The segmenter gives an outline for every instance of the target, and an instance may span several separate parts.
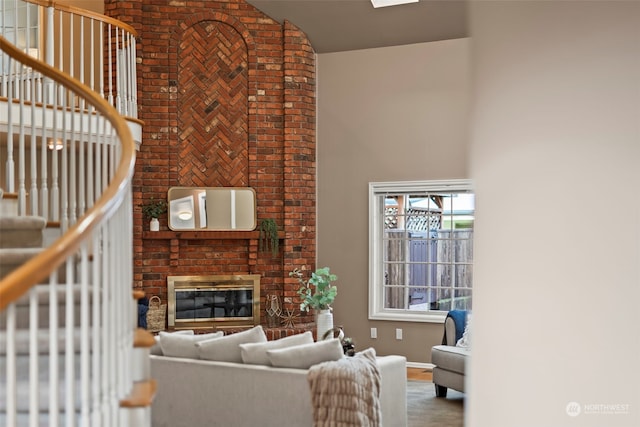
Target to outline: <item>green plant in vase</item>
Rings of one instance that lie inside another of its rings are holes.
[[[310,279],[304,279],[304,273],[299,269],[295,269],[289,273],[289,277],[295,277],[301,285],[297,292],[301,299],[300,310],[305,312],[312,308],[316,313],[316,336],[317,340],[322,340],[325,336],[326,331],[333,328],[333,317],[331,305],[334,301],[337,294],[337,287],[331,283],[337,280],[337,276],[331,273],[329,267],[322,267],[311,273]]]
[[[159,227],[158,218],[167,211],[167,202],[164,200],[155,200],[151,197],[150,201],[141,205],[142,212],[146,219],[150,219],[150,231],[158,231]]]
[[[337,294],[337,287],[331,284],[339,278],[334,274],[330,273],[330,267],[319,268],[312,273],[310,278],[305,280],[303,272],[297,268],[290,272],[288,276],[297,278],[298,282],[300,283],[300,287],[297,292],[302,300],[300,307],[300,311],[308,311],[309,308],[317,310],[330,310]]]
[[[141,205],[143,215],[148,219],[159,218],[163,214],[167,212],[167,202],[164,200],[155,200],[151,197],[150,201]]]

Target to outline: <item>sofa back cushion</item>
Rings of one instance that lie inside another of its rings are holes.
[[[160,335],[156,335],[154,338],[155,340],[155,344],[151,347],[150,352],[151,355],[158,355],[162,356],[163,354],[162,349],[160,343]],[[175,334],[190,335],[194,335],[194,331],[192,330],[178,330],[180,331],[171,332]]]
[[[220,339],[223,335],[223,331],[213,333],[193,335],[164,332],[160,332],[159,336],[160,345],[163,355],[170,357],[193,358],[198,358],[198,353],[195,344],[200,341],[215,339]]]
[[[211,340],[201,341],[196,344],[198,354],[200,359],[216,361],[242,363],[242,359],[240,345],[248,343],[262,343],[267,341],[266,335],[260,324],[252,329],[228,335],[221,338],[215,338]]]
[[[293,335],[276,340],[258,343],[250,343],[240,344],[240,346],[242,361],[246,364],[252,364],[270,366],[271,363],[267,354],[268,350],[285,348],[305,344],[310,344],[314,342],[312,333],[308,331],[301,334]]]
[[[267,354],[272,366],[277,367],[303,369],[307,369],[316,364],[328,361],[333,361],[341,359],[344,355],[343,347],[340,340],[335,338],[309,344],[305,344],[279,349],[267,350]]]

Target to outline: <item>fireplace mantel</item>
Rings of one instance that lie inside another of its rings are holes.
[[[142,237],[143,239],[150,240],[171,240],[175,239],[182,240],[214,240],[219,239],[229,240],[240,239],[242,240],[259,239],[259,231],[178,231],[156,231],[158,232],[144,231]],[[285,235],[284,231],[278,233],[280,239],[284,239]]]
[[[258,231],[161,231],[154,232],[150,231],[144,231],[142,237],[143,240],[165,240],[169,242],[171,248],[169,264],[173,267],[177,266],[180,255],[180,251],[181,241],[190,240],[245,240],[249,246],[253,248],[252,251],[258,251],[260,232]],[[281,231],[278,233],[280,241],[285,238],[285,233]]]

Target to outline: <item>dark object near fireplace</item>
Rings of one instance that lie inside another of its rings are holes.
[[[350,356],[354,356],[356,352],[354,342],[352,338],[344,336],[344,332],[342,326],[336,326],[331,329],[327,330],[322,337],[322,340],[325,340],[331,336],[331,337],[340,339],[343,349],[345,355]]]

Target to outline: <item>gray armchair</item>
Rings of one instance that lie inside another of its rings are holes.
[[[466,361],[470,354],[470,349],[466,347],[458,347],[456,344],[463,334],[467,319],[466,311],[453,311],[448,314],[444,324],[444,333],[442,345],[432,347],[431,352],[431,361],[435,366],[433,369],[433,381],[435,385],[437,397],[446,397],[448,388],[464,392],[465,390],[465,369]]]

